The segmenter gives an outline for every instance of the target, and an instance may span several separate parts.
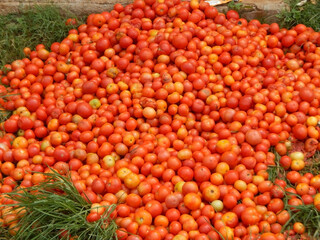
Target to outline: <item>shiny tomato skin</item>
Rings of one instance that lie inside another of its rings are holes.
[[[100,194],[101,194],[105,192],[105,184],[103,180],[99,178],[95,179],[92,183],[92,189],[95,193]]]

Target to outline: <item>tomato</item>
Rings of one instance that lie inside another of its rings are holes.
[[[161,3],[157,5],[155,9],[155,13],[160,16],[162,16],[166,14],[168,10],[168,6],[166,4],[162,3]]]
[[[53,155],[56,160],[57,161],[61,161],[66,162],[70,159],[70,155],[66,148],[62,147],[63,146],[58,146],[58,147],[54,149]]]
[[[91,106],[87,103],[85,102],[81,102],[83,103],[79,103],[77,107],[77,113],[81,116],[85,118],[87,118],[92,115],[92,110]]]
[[[257,145],[257,144],[261,143],[262,139],[261,133],[256,130],[250,129],[251,130],[247,131],[245,137],[246,135],[246,140],[249,144],[253,145]]]
[[[27,116],[23,116],[19,118],[18,122],[18,126],[19,128],[24,130],[31,129],[33,128],[34,124],[34,123],[31,118],[25,117]]]
[[[233,229],[227,226],[224,226],[219,229],[219,233],[221,234],[224,239],[234,239],[234,234]]]
[[[315,195],[314,200],[314,205],[319,211],[320,207],[320,194],[319,193]]]
[[[186,48],[187,44],[188,46],[188,41],[187,37],[183,36],[185,35],[179,34],[177,36],[173,37],[172,43],[175,48],[182,49]]]
[[[152,215],[148,212],[144,210],[141,209],[141,210],[136,211],[135,215],[134,216],[135,221],[140,225],[150,225],[152,221]]]
[[[256,209],[252,207],[248,207],[243,211],[241,215],[241,219],[244,224],[248,226],[249,225],[253,225],[258,223],[260,219],[260,217]]]
[[[148,48],[144,48],[140,50],[139,56],[142,61],[145,61],[153,59],[153,54],[152,50],[151,50]]]
[[[201,199],[199,195],[195,193],[189,193],[184,196],[184,202],[185,206],[191,210],[194,210],[199,209],[201,203]]]
[[[88,214],[86,218],[87,221],[89,222],[93,222],[97,221],[101,218],[101,214],[100,216],[99,214],[95,212],[92,212]]]
[[[282,210],[283,210],[284,206],[284,204],[282,200],[278,198],[275,198],[271,200],[268,205],[268,210],[272,211],[276,213],[277,213]]]
[[[311,102],[314,98],[314,91],[311,89],[307,87],[304,87],[300,89],[299,94],[300,98],[304,101]]]
[[[99,178],[95,179],[92,183],[92,187],[91,185],[93,191],[98,194],[102,194],[104,192],[106,187],[105,188],[105,184],[103,180]]]
[[[234,195],[229,193],[227,194],[223,197],[223,204],[227,209],[231,209],[236,206],[237,202],[237,197]]]
[[[221,156],[220,160],[223,162],[227,163],[230,167],[230,168],[234,168],[237,164],[238,162],[238,158],[236,153],[231,151],[228,151],[224,152]]]
[[[283,47],[287,47],[287,48],[291,46],[295,41],[295,37],[291,35],[286,35],[282,38],[281,42]]]
[[[255,19],[248,21],[242,18],[233,10],[222,13],[205,1],[153,0],[135,0],[125,7],[116,3],[112,11],[89,15],[85,24],[69,31],[65,39],[55,43],[47,50],[43,44],[38,44],[34,51],[24,48],[26,58],[4,65],[8,71],[0,71],[1,82],[10,87],[0,86],[0,92],[9,96],[0,99],[0,106],[13,114],[0,125],[0,165],[1,193],[12,192],[17,186],[29,187],[45,180],[44,172],[50,172],[48,165],[64,176],[69,172],[74,186],[91,207],[87,222],[98,221],[108,205],[118,203],[112,216],[119,228],[116,232],[118,239],[249,239],[258,238],[268,240],[291,238],[281,229],[297,211],[296,206],[313,204],[319,210],[320,176],[310,172],[301,174],[309,169],[310,159],[319,149],[319,117],[320,83],[319,34],[301,23],[291,29],[280,28],[277,23],[263,24]],[[306,234],[305,223],[296,222],[290,225],[289,235],[297,234],[303,239]],[[271,172],[267,169],[274,165],[278,173],[276,181],[269,181]],[[1,220],[9,227],[8,219],[13,218],[12,213],[10,218]],[[75,24],[71,18],[65,24]],[[11,232],[15,234],[15,221]],[[284,178],[293,185],[288,186]]]
[[[237,226],[238,222],[238,218],[236,214],[233,212],[229,212],[225,213],[222,217],[222,221],[228,226],[233,228]]]
[[[237,171],[233,170],[229,170],[224,176],[224,177],[226,184],[231,185],[233,185],[239,178],[239,173]]]
[[[218,200],[220,196],[220,190],[217,186],[213,185],[211,185],[207,187],[203,190],[203,195],[206,201],[207,200],[209,202],[213,202],[214,200]]]
[[[239,15],[238,12],[237,12],[234,10],[229,10],[226,15],[227,19],[239,19]]]
[[[293,226],[294,231],[299,234],[303,234],[305,231],[305,226],[300,222],[295,222]]]
[[[18,121],[11,119],[7,119],[9,120],[5,121],[4,126],[5,131],[9,133],[14,133],[18,131]]]
[[[210,171],[207,167],[203,166],[199,167],[196,167],[194,171],[194,179],[199,183],[206,181],[208,181],[210,178]]]
[[[306,138],[307,136],[307,130],[306,126],[301,124],[298,124],[294,126],[293,129],[293,133],[296,138],[300,140],[302,140]]]
[[[263,233],[260,237],[261,240],[276,240],[277,239],[275,235],[272,233]]]
[[[196,182],[191,182],[192,181],[188,182],[185,182],[182,187],[182,194],[185,195],[188,193],[194,192],[192,193],[197,193],[199,190],[198,186]]]
[[[131,173],[127,174],[124,178],[124,182],[125,186],[129,188],[130,189],[135,188],[139,185],[140,181],[140,180],[137,174],[133,173]]]

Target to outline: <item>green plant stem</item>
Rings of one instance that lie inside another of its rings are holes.
[[[20,220],[18,224],[19,230],[13,239],[22,240],[45,240],[49,239],[53,240],[58,239],[62,231],[68,232],[70,236],[77,237],[78,240],[96,240],[109,239],[111,240],[116,238],[115,232],[117,227],[114,221],[110,219],[110,215],[115,209],[116,205],[104,206],[106,210],[99,220],[91,223],[85,219],[91,210],[91,204],[87,202],[79,193],[71,181],[70,177],[63,176],[56,172],[45,174],[47,178],[44,182],[29,188],[22,189],[18,189],[8,194],[10,198],[18,203],[10,205],[17,209],[25,209],[26,213]]]

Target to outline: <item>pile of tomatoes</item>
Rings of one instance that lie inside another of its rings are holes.
[[[218,240],[254,240],[308,239],[304,219],[291,225],[287,224],[295,210],[294,206],[311,205],[320,210],[320,175],[302,171],[313,162],[308,159],[319,149],[320,91],[320,34],[301,24],[289,29],[280,29],[278,24],[262,24],[257,20],[247,21],[231,10],[224,14],[204,1],[156,0],[136,0],[125,7],[117,3],[112,11],[89,15],[86,23],[70,31],[68,36],[60,42],[53,43],[50,50],[40,43],[35,50],[25,49],[26,58],[8,64],[5,71],[0,72],[1,79],[0,92],[9,96],[0,100],[3,108],[12,112],[11,117],[1,124],[0,163],[1,175],[1,204],[10,203],[5,194],[18,187],[30,187],[45,180],[44,172],[50,172],[51,167],[63,175],[69,172],[76,188],[92,205],[93,209],[87,217],[89,223],[98,220],[105,211],[104,207],[114,203],[119,204],[111,216],[119,227],[117,234],[119,239],[136,240]],[[2,207],[0,215],[3,226],[10,228],[13,235],[19,217],[11,209]],[[275,180],[270,178],[270,167],[283,169]]]

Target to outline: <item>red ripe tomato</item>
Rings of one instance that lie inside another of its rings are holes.
[[[244,96],[242,96],[239,101],[239,107],[240,109],[245,111],[249,110],[252,106],[253,102],[253,100],[252,96],[246,95]]]
[[[229,10],[226,15],[227,19],[237,19],[235,20],[239,19],[239,15],[238,12],[237,12],[234,10]]]
[[[286,35],[281,39],[281,43],[283,47],[287,47],[287,48],[294,44],[295,40],[295,37],[291,35]]]
[[[238,171],[233,170],[229,170],[224,176],[224,177],[226,184],[231,185],[232,185],[239,179],[239,175]]]
[[[157,201],[156,200],[152,200],[150,201],[145,205],[145,209],[150,213],[153,218],[161,214],[163,209],[162,205]]]
[[[133,42],[133,40],[128,36],[124,36],[120,38],[119,43],[120,47],[124,49],[128,48]]]
[[[90,64],[93,60],[97,58],[97,56],[96,52],[91,50],[88,50],[84,52],[83,55],[83,61],[88,64]]]
[[[84,94],[95,94],[97,92],[98,88],[98,86],[96,82],[92,81],[89,81],[85,82],[82,86],[82,90]]]
[[[195,72],[196,68],[196,67],[192,62],[188,61],[184,62],[181,65],[181,70],[188,74],[191,74]]]
[[[101,194],[105,192],[106,186],[105,188],[105,184],[103,180],[99,178],[95,179],[92,183],[91,187],[93,192],[98,193],[96,194]]]
[[[192,168],[186,166],[182,166],[182,167],[178,169],[178,175],[185,181],[190,181],[192,180],[194,175],[194,170],[193,172]]]
[[[128,67],[129,63],[129,60],[126,58],[119,58],[116,63],[116,65],[119,69],[124,70]]]
[[[242,212],[241,217],[242,222],[247,226],[252,225],[254,225],[258,223],[260,219],[259,213],[257,212],[256,208],[250,207],[248,207]]]
[[[32,75],[37,76],[39,73],[39,67],[36,65],[32,63],[28,64],[25,68],[25,71],[26,75],[30,74],[34,74]]]
[[[229,193],[227,194],[223,197],[223,203],[224,207],[228,208],[226,209],[231,209],[235,207],[237,204],[237,199],[235,195]]]
[[[278,42],[279,42],[278,38],[275,36],[272,35],[268,37],[267,44],[269,48],[274,48],[278,46]]]
[[[94,59],[91,64],[90,66],[92,66],[90,67],[100,73],[105,70],[105,67],[106,65],[104,61],[100,59]]]
[[[221,156],[220,161],[223,162],[227,163],[230,167],[230,168],[234,168],[237,165],[238,161],[238,157],[236,153],[231,151],[228,151],[224,152]]]
[[[149,48],[145,48],[141,49],[141,50],[139,54],[140,59],[143,61],[152,60],[153,58],[153,53],[151,49]]]
[[[26,102],[26,107],[30,110],[28,111],[34,112],[38,109],[41,103],[40,103],[39,99],[34,98],[36,97],[31,97],[29,98],[28,98]]]
[[[168,6],[164,3],[160,3],[159,5],[158,3],[155,9],[155,13],[160,16],[161,16],[165,15],[168,11]]]
[[[78,113],[81,117],[86,118],[90,117],[92,115],[93,111],[93,110],[89,103],[83,101],[83,102],[78,103],[77,108],[77,115]]]
[[[259,131],[252,129],[251,129],[247,131],[245,136],[246,140],[250,145],[254,146],[260,144],[262,141],[262,137]]]
[[[166,207],[171,208],[177,208],[180,203],[181,203],[182,197],[182,195],[180,199],[177,194],[171,194],[167,196],[165,200]],[[176,220],[178,220],[177,218]],[[167,212],[168,214],[168,211]],[[180,216],[180,213],[179,214]]]
[[[224,65],[228,65],[231,61],[232,60],[231,56],[229,52],[223,52],[219,57],[218,59],[220,60],[218,61]]]
[[[270,32],[273,34],[277,33],[278,31],[279,33],[280,28],[278,24],[279,23],[274,23],[270,24]]]
[[[225,14],[221,13],[217,13],[219,14],[215,17],[214,21],[216,24],[220,24],[223,25],[225,23],[226,19]]]
[[[108,178],[107,182],[106,183],[106,190],[108,193],[112,193],[114,194],[121,190],[121,180],[117,177],[111,176],[113,177]]]
[[[203,166],[199,166],[194,169],[194,179],[195,179],[197,183],[202,183],[200,182],[208,181],[210,179],[211,173],[209,169],[207,167]]]
[[[95,26],[100,27],[105,23],[106,23],[106,18],[101,14],[94,14],[92,20],[92,22]]]
[[[273,211],[274,213],[278,213],[279,211],[283,210],[284,206],[284,204],[282,200],[278,198],[274,198],[269,202],[268,206],[267,206],[269,211]]]
[[[110,43],[109,39],[105,37],[101,37],[103,38],[98,39],[96,43],[96,50],[102,53],[111,46]]]
[[[304,140],[307,136],[308,135],[307,128],[306,126],[301,124],[298,124],[294,126],[292,130],[293,134],[293,136],[299,140]]]
[[[18,131],[18,122],[17,120],[9,119],[5,121],[4,124],[4,130],[8,133],[14,133]]]
[[[311,89],[307,87],[304,87],[299,90],[299,94],[300,98],[304,101],[311,102],[313,99],[314,101],[314,91]]]
[[[182,34],[178,34],[177,36],[173,37],[172,43],[175,48],[180,49],[184,49],[186,48],[188,44],[188,40],[187,37],[186,37]]]
[[[93,191],[89,190],[85,190],[87,191],[83,191],[83,193],[81,195],[87,202],[92,204],[93,203],[97,203],[98,199],[96,194]]]
[[[97,221],[101,218],[101,214],[100,216],[97,212],[93,211],[94,212],[90,212],[86,218],[87,221],[89,222],[93,222]]]
[[[286,170],[288,170],[290,168],[292,160],[291,159],[289,156],[283,156],[281,157],[279,162],[282,167]]]
[[[65,147],[61,146],[59,146],[54,149],[53,156],[57,162],[58,161],[66,162],[70,159],[70,155],[68,151]]]
[[[206,18],[213,19],[218,15],[218,11],[215,7],[211,6],[208,6],[204,11]]]
[[[208,155],[204,156],[204,157],[202,161],[203,166],[207,167],[210,170],[214,170],[216,167],[219,161],[218,157],[217,157],[213,155]]]

